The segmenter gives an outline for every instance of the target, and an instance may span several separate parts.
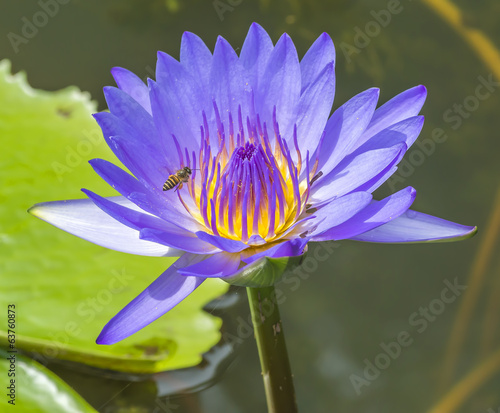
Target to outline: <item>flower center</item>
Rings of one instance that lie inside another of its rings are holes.
[[[241,113],[239,113],[239,130],[235,132],[232,123],[232,117],[229,116],[230,133],[226,135],[221,121],[216,112],[218,123],[218,141],[216,146],[209,139],[206,117],[202,130],[199,156],[199,173],[194,172],[188,188],[195,207],[187,207],[191,202],[184,202],[180,193],[181,200],[188,211],[213,234],[223,237],[253,243],[271,242],[286,234],[304,211],[309,192],[310,176],[314,171],[309,171],[309,155],[306,156],[305,169],[297,143],[296,133],[293,137],[296,154],[294,162],[287,143],[280,135],[277,123],[274,116],[274,135],[270,138],[268,134],[266,124],[261,125],[258,117],[253,125],[247,117],[247,127],[243,129]],[[196,169],[197,165],[191,165],[192,170]],[[192,161],[196,162],[194,152]]]

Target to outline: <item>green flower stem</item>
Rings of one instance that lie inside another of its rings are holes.
[[[261,366],[268,408],[268,413],[297,413],[297,407],[291,370],[286,347],[274,286],[257,288],[247,287],[248,297]]]

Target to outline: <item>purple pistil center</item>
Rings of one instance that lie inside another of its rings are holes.
[[[239,160],[243,161],[246,160],[250,161],[252,158],[257,149],[255,145],[249,142],[245,142],[245,146],[239,147],[236,151],[236,156]]]

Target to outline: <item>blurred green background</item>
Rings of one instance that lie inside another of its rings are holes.
[[[1,2],[0,11],[0,57],[12,60],[12,72],[26,71],[31,87],[54,91],[72,85],[89,92],[101,110],[106,109],[101,87],[114,83],[108,69],[114,66],[126,67],[142,78],[153,77],[157,49],[178,57],[181,34],[186,30],[199,34],[212,49],[218,34],[224,36],[236,49],[241,46],[251,21],[261,23],[275,42],[284,31],[292,36],[301,57],[317,36],[326,30],[333,38],[337,51],[337,85],[334,109],[359,92],[371,86],[381,87],[381,103],[409,87],[423,83],[428,89],[428,98],[422,112],[427,119],[419,140],[429,146],[411,148],[395,178],[379,190],[379,198],[409,185],[418,189],[414,209],[465,224],[479,226],[479,234],[465,242],[428,245],[380,245],[350,242],[337,243],[328,259],[319,263],[307,279],[292,280],[277,287],[283,291],[284,301],[281,308],[300,412],[426,412],[454,386],[476,368],[500,347],[500,290],[498,242],[500,118],[500,85],[491,82],[489,96],[474,99],[478,85],[493,74],[463,37],[426,3],[419,1],[283,0],[279,1],[219,0],[214,1],[146,0],[73,0],[59,5],[59,10],[26,42],[13,41],[12,33],[20,35],[24,24],[43,8],[36,2]],[[252,336],[227,348],[223,342],[200,366],[169,375],[118,375],[77,364],[55,362],[48,365],[100,412],[260,412],[266,410],[257,352]],[[480,30],[500,48],[500,3],[490,0],[467,2],[463,0],[453,2],[464,12],[457,22],[468,30]],[[476,385],[458,393],[465,397],[449,412],[496,412],[500,407],[500,373],[494,368]],[[356,390],[352,374],[362,378],[367,361],[373,363],[385,346],[406,331],[413,340],[378,376]],[[224,319],[223,331],[237,335],[248,315],[245,290],[233,289],[215,313]],[[441,307],[437,304],[446,281],[455,282],[470,286],[458,299]],[[465,338],[449,341],[454,324],[464,326]],[[435,311],[424,326],[424,315],[413,316],[430,305]],[[100,185],[98,176],[89,173],[88,187]],[[432,139],[437,127],[443,130],[447,139]],[[10,285],[1,273],[2,290]],[[113,302],[110,313],[118,311]],[[461,309],[468,303],[471,312]]]

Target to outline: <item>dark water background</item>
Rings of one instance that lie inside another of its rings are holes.
[[[422,155],[410,151],[405,159],[412,159],[394,181],[378,190],[380,197],[411,184],[419,193],[412,208],[469,225],[479,225],[479,235],[465,242],[428,245],[382,245],[348,242],[339,243],[327,261],[322,261],[306,280],[297,279],[281,286],[285,299],[281,309],[301,412],[425,412],[450,388],[451,382],[442,389],[438,385],[451,329],[464,295],[443,307],[431,322],[411,315],[439,299],[446,281],[465,285],[489,228],[499,182],[500,116],[500,87],[496,84],[485,99],[468,99],[470,109],[459,115],[448,111],[473,95],[482,78],[487,79],[492,74],[465,41],[440,17],[420,1],[400,1],[385,28],[373,23],[380,10],[388,10],[388,1],[269,0],[253,1],[149,0],[74,0],[63,6],[28,44],[20,44],[16,54],[5,33],[21,33],[22,17],[32,17],[41,7],[34,1],[0,1],[0,57],[11,59],[14,71],[26,70],[31,86],[53,91],[73,84],[89,92],[104,110],[102,87],[113,83],[109,68],[123,65],[143,78],[152,75],[158,49],[178,57],[181,34],[185,29],[199,34],[212,49],[219,33],[235,47],[240,47],[252,20],[261,23],[275,42],[284,31],[291,35],[301,56],[323,30],[331,35],[337,47],[337,89],[334,108],[361,91],[372,86],[381,87],[381,103],[414,84],[425,84],[430,92],[422,112],[427,119],[419,140],[435,147]],[[257,351],[252,337],[237,347],[227,359],[225,347],[208,356],[204,366],[174,375],[119,380],[78,367],[54,365],[53,369],[101,412],[208,412],[254,413],[266,411]],[[493,350],[500,346],[500,308],[491,313],[490,294],[500,296],[498,241],[494,241],[492,259],[485,263],[484,281],[452,381],[458,382],[489,353],[479,344],[486,331],[494,336]],[[500,3],[493,0],[470,2],[455,2],[464,12],[464,24],[483,30],[500,48]],[[391,343],[405,330],[412,340],[378,377],[356,391],[351,381],[353,374],[362,377],[366,359],[372,362],[383,351],[380,343]],[[471,394],[456,412],[500,412],[500,376],[498,372]],[[226,329],[235,332],[239,326],[237,314],[247,319],[246,293],[242,290],[231,293],[236,303],[222,314],[227,318]],[[203,390],[178,396],[157,398],[186,383]],[[447,136],[437,143],[431,137],[437,127]],[[211,377],[207,370],[218,357],[223,360]],[[360,30],[366,34],[369,21],[368,37],[363,41],[354,36]],[[483,324],[486,314],[494,321],[489,327]],[[210,376],[208,387],[196,382]]]

